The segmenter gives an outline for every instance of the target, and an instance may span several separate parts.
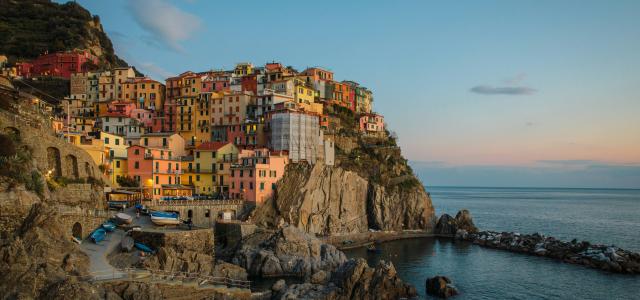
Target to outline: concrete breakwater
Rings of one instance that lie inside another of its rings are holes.
[[[551,258],[563,261],[567,263],[583,265],[589,267],[617,273],[636,274],[640,274],[640,253],[625,250],[618,247],[605,245],[594,245],[589,242],[573,240],[568,242],[557,239],[553,237],[537,233],[531,234],[524,234],[508,232],[483,231],[475,233],[469,233],[463,229],[459,229],[455,235],[456,239],[466,240],[478,245],[486,247]]]

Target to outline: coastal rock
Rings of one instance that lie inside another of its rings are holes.
[[[392,264],[382,261],[374,268],[370,267],[363,258],[357,259],[353,259],[348,261],[343,264],[331,274],[331,280],[325,284],[304,283],[300,284],[293,284],[282,290],[273,299],[322,299],[326,300],[369,299],[394,299],[411,298],[417,295],[415,288],[399,279]]]
[[[401,185],[387,186],[371,182],[357,173],[337,166],[333,167],[318,163],[313,166],[302,164],[289,165],[283,178],[279,181],[275,195],[255,210],[253,219],[258,225],[275,228],[282,224],[290,224],[312,234],[326,235],[367,232],[369,228],[385,230],[419,229],[432,230],[434,219],[434,211],[429,196],[420,185],[409,188],[402,188]]]
[[[434,233],[438,234],[447,235],[455,235],[457,231],[458,228],[456,220],[451,216],[447,214],[443,214],[438,220],[438,221],[435,227]]]
[[[474,233],[479,232],[477,228],[474,224],[471,215],[469,211],[465,209],[458,211],[455,218],[455,219],[458,229],[460,229],[464,230],[469,233]]]
[[[331,271],[346,261],[346,256],[332,245],[326,244],[293,226],[286,226],[274,232],[259,232],[242,240],[240,247],[236,250],[232,257],[231,262],[246,269],[250,275],[270,277],[279,276],[292,276],[308,278],[319,271]]]
[[[465,234],[473,233],[477,233],[478,231],[477,227],[474,224],[471,215],[469,211],[465,209],[458,211],[455,218],[445,213],[441,215],[436,224],[435,228],[434,233],[442,235],[456,236],[457,238],[461,238]]]
[[[426,290],[428,294],[436,296],[442,298],[446,298],[457,295],[458,291],[449,278],[445,276],[435,276],[426,280]]]

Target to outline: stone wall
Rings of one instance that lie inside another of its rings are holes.
[[[135,241],[143,243],[154,249],[157,249],[161,247],[170,248],[181,252],[185,250],[193,251],[199,253],[205,253],[214,256],[214,236],[213,229],[193,229],[195,230],[183,231],[170,231],[166,232],[150,231],[133,231],[132,236]]]
[[[104,200],[104,192],[101,187],[90,184],[82,184],[67,184],[65,187],[56,189],[55,191],[51,192],[51,201],[55,203],[71,206],[80,206],[89,209],[106,209],[106,203]]]
[[[216,224],[215,229],[215,235],[217,243],[221,243],[224,247],[231,246],[238,244],[243,238],[252,234],[256,232],[256,225],[252,223],[243,222],[239,221],[221,221]]]
[[[60,225],[68,233],[68,237],[75,236],[73,237],[84,239],[88,238],[91,233],[109,219],[110,217],[106,211],[81,209],[76,212],[68,211],[60,211]]]
[[[235,219],[244,212],[244,201],[240,200],[214,201],[207,200],[205,201],[164,201],[149,205],[150,210],[174,211],[179,213],[181,219],[185,220],[191,217],[193,224],[198,227],[213,227],[217,221],[223,218],[223,214],[227,212],[231,214],[232,219]]]
[[[56,137],[52,129],[47,126],[46,122],[35,122],[27,119],[19,115],[11,115],[4,111],[0,111],[0,131],[10,131],[18,134],[22,142],[31,148],[35,166],[45,175],[50,171],[55,176],[62,176],[70,178],[86,178],[91,177],[98,178],[102,178],[105,183],[109,182],[108,178],[104,177],[88,153],[80,148],[68,143],[61,138]]]

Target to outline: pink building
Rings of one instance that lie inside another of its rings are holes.
[[[165,148],[153,148],[136,145],[128,147],[127,152],[128,161],[127,166],[128,175],[137,180],[144,191],[145,199],[149,199],[158,200],[164,197],[183,197],[192,195],[192,188],[180,185],[180,175],[182,171],[180,167],[180,157]]]
[[[213,92],[230,91],[230,77],[224,74],[218,73],[214,73],[206,76],[202,79],[202,87],[201,92]]]
[[[368,133],[383,132],[384,130],[384,117],[381,115],[373,113],[362,114],[359,118],[359,127],[360,131]]]
[[[242,150],[238,158],[238,164],[231,165],[231,181],[230,194],[232,198],[241,198],[261,204],[272,196],[276,186],[276,182],[283,176],[288,160],[288,156],[280,152],[270,152],[265,148],[253,150]]]
[[[104,113],[114,114],[118,114],[130,117],[131,115],[132,110],[136,109],[136,107],[135,103],[122,101],[114,101],[107,104],[107,111]]]
[[[142,123],[144,124],[145,128],[149,128],[152,127],[152,121],[153,123],[152,115],[151,111],[144,109],[139,108],[135,108],[130,111],[130,115],[129,116],[138,120]]]

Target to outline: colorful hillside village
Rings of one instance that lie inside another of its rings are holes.
[[[64,113],[52,123],[58,135],[89,153],[113,187],[134,190],[145,200],[215,199],[239,199],[259,204],[271,197],[288,163],[334,164],[334,131],[330,125],[329,110],[341,109],[353,112],[355,130],[368,135],[385,134],[384,116],[372,112],[373,95],[370,90],[354,81],[339,81],[334,78],[334,73],[324,68],[312,67],[300,72],[275,61],[258,67],[250,63],[238,63],[232,70],[188,71],[160,82],[147,77],[138,77],[132,67],[114,68],[110,70],[90,71],[82,69],[96,61],[84,51],[45,54],[34,61],[17,64],[10,72],[16,77],[53,76],[68,78],[70,83],[70,95],[62,101],[59,108]]]

